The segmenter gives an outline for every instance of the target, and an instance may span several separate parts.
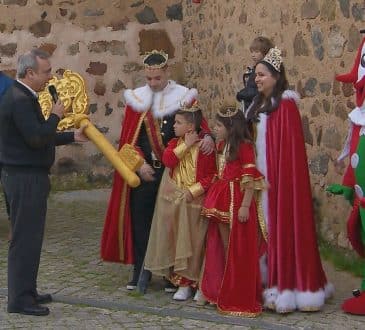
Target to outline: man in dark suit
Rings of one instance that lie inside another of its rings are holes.
[[[50,294],[40,295],[37,290],[37,277],[40,259],[46,216],[48,194],[50,190],[49,171],[55,159],[55,146],[70,143],[76,141],[87,141],[81,129],[70,132],[56,133],[57,126],[65,110],[59,99],[53,106],[50,117],[45,121],[38,100],[37,92],[43,90],[51,77],[51,66],[48,54],[38,49],[34,49],[18,58],[17,79],[4,95],[0,103],[0,161],[3,165],[1,180],[10,205],[10,216],[12,231],[12,239],[9,246],[8,261],[8,312],[32,315],[49,315],[49,308],[39,305],[53,300]]]

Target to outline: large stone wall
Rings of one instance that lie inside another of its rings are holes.
[[[364,1],[338,0],[260,0],[252,1],[230,0],[202,0],[200,5],[185,0],[184,13],[184,52],[186,80],[200,91],[201,101],[210,117],[218,106],[224,102],[235,102],[235,93],[242,88],[242,74],[247,65],[252,65],[250,57],[249,46],[254,37],[261,35],[271,38],[277,46],[283,50],[288,78],[292,88],[298,91],[301,97],[300,107],[305,135],[313,191],[321,232],[325,238],[343,247],[348,247],[345,231],[345,221],[350,207],[339,197],[329,196],[324,190],[329,183],[340,182],[341,177],[334,172],[333,160],[340,154],[347,130],[346,116],[354,107],[354,94],[352,85],[338,83],[334,79],[335,73],[344,73],[351,70],[358,45],[362,39],[359,30],[364,27]]]
[[[144,83],[140,54],[155,48],[164,49],[169,53],[171,60],[171,74],[174,79],[181,80],[183,75],[182,56],[182,6],[179,0],[148,0],[142,1],[134,0],[69,0],[65,1],[55,0],[0,0],[0,56],[2,60],[0,68],[11,76],[15,75],[16,62],[18,55],[34,47],[40,47],[52,54],[53,72],[61,74],[66,68],[80,73],[86,80],[90,104],[90,118],[115,146],[119,138],[124,105],[122,99],[123,89],[136,87]],[[54,172],[86,171],[94,175],[110,176],[113,170],[92,143],[81,145],[76,144],[59,148]]]
[[[345,219],[350,208],[339,198],[330,196],[324,191],[327,184],[340,181],[340,176],[335,174],[332,162],[340,152],[347,129],[346,116],[354,106],[353,86],[338,83],[334,79],[334,74],[350,71],[361,37],[358,31],[362,28],[365,18],[363,1],[341,0],[259,0],[253,1],[231,0],[203,0],[198,4],[191,0],[14,0],[0,0],[0,70],[4,70],[10,75],[14,75],[18,55],[33,47],[42,47],[51,53],[54,72],[61,73],[65,68],[77,71],[85,77],[90,98],[90,118],[113,144],[117,146],[124,107],[121,95],[126,86],[133,88],[144,83],[139,54],[154,48],[165,49],[170,54],[172,78],[198,88],[207,117],[211,118],[216,108],[224,102],[234,102],[236,91],[242,87],[241,75],[246,66],[251,65],[249,49],[250,40],[259,35],[270,37],[284,52],[285,62],[291,87],[301,94],[301,109],[315,202],[321,232],[325,238],[341,246],[349,247],[345,236]],[[90,143],[85,145],[76,145],[60,147],[54,172],[87,172],[93,176],[110,176],[112,169],[94,146]]]

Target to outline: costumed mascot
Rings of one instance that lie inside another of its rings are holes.
[[[343,165],[343,161],[348,155],[350,158],[350,162],[344,174],[342,185],[338,184],[334,184],[328,187],[327,191],[337,195],[342,195],[350,202],[353,207],[347,223],[347,232],[349,240],[353,248],[361,257],[365,258],[365,199],[364,195],[365,189],[365,37],[358,50],[357,56],[353,67],[350,73],[336,76],[336,80],[347,83],[353,83],[356,93],[356,108],[351,111],[349,115],[349,129],[344,148],[341,154],[337,160],[337,165]],[[348,299],[343,303],[342,308],[345,312],[353,314],[365,315],[365,270],[364,268],[361,290],[353,290],[354,297]],[[365,32],[363,29],[361,33]]]

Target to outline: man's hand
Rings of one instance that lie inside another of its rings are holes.
[[[209,135],[205,135],[205,137],[201,140],[200,145],[200,149],[203,153],[203,154],[207,155],[211,154],[214,150],[215,148],[215,144],[213,138]]]
[[[184,141],[187,146],[190,147],[194,144],[199,141],[199,137],[197,133],[195,132],[189,132],[185,134]]]
[[[138,172],[140,176],[144,181],[151,182],[155,180],[155,178],[154,176],[155,172],[151,165],[144,163],[138,171]]]
[[[185,190],[185,197],[187,202],[189,203],[193,201],[193,196],[189,190]]]
[[[238,211],[238,219],[241,223],[243,222],[247,222],[249,215],[249,208],[245,206],[241,206],[239,210]]]
[[[80,127],[80,128],[75,130],[74,133],[74,138],[75,142],[87,142],[89,140],[87,136],[84,133],[84,129],[89,125],[85,124]]]
[[[335,172],[338,174],[342,175],[346,165],[345,164],[344,160],[340,160],[339,162],[336,158],[336,160],[334,160]]]
[[[65,109],[63,105],[63,104],[59,98],[56,103],[53,106],[51,110],[51,114],[52,113],[56,115],[61,119],[62,119],[64,115]]]

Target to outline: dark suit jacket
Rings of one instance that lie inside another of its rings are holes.
[[[31,91],[17,81],[6,91],[0,102],[0,162],[5,166],[40,167],[49,169],[53,164],[55,157],[55,146],[57,145],[70,143],[74,141],[74,136],[73,132],[56,133],[56,129],[60,119],[57,115],[51,114],[48,120],[44,118],[38,101]]]

